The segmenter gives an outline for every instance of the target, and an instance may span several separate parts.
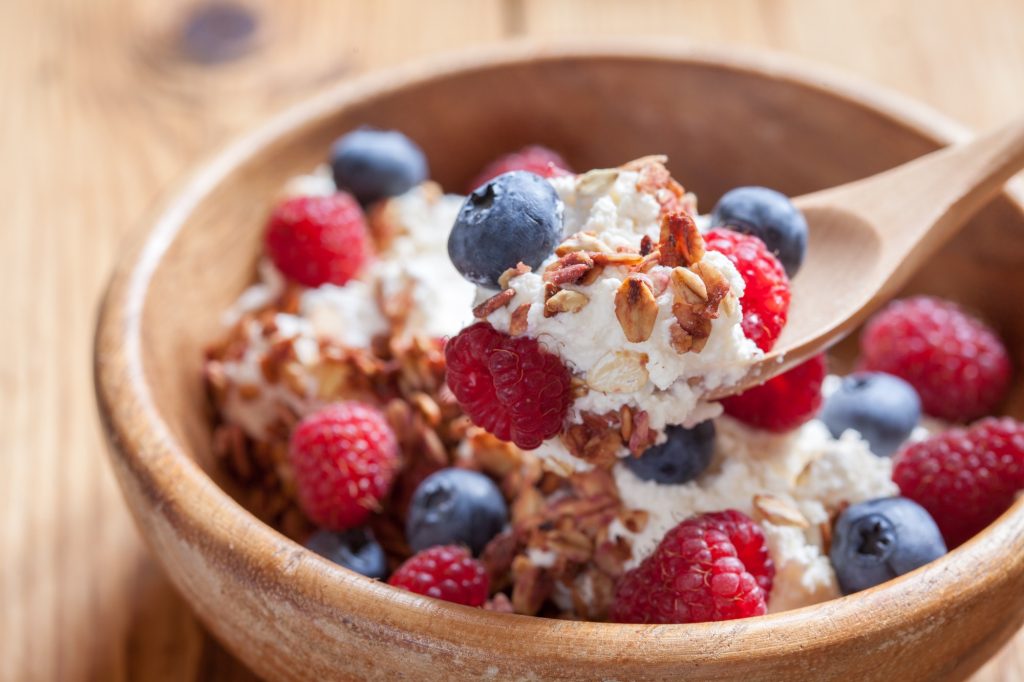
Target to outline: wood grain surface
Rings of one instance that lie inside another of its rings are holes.
[[[914,2],[814,0],[636,0],[618,3],[600,0],[411,1],[389,0],[240,0],[234,5],[163,0],[8,0],[0,4],[0,85],[5,91],[0,117],[0,260],[0,309],[9,331],[0,336],[0,381],[7,399],[0,413],[0,601],[0,680],[244,680],[252,677],[207,637],[146,555],[109,472],[94,411],[89,357],[95,306],[120,243],[157,198],[194,164],[236,134],[274,111],[348,75],[453,48],[523,36],[674,35],[682,39],[778,49],[825,62],[921,99],[974,127],[994,126],[1024,109],[1024,5],[1017,0],[922,0]],[[977,674],[976,680],[1024,680],[1023,634]]]

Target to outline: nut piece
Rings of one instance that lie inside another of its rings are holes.
[[[615,313],[621,327],[628,341],[635,343],[639,343],[647,340],[653,331],[658,312],[658,305],[650,285],[643,276],[636,274],[630,274],[622,283],[616,293],[615,300]]]
[[[574,399],[583,397],[589,393],[589,388],[585,381],[577,376],[573,376],[570,381],[570,387],[571,393]]]
[[[484,319],[497,310],[510,304],[516,293],[514,289],[505,289],[484,301],[473,309],[473,316],[477,319]]]
[[[633,416],[633,423],[632,432],[627,442],[628,447],[631,453],[635,456],[639,456],[650,447],[653,445],[657,437],[657,433],[650,429],[650,417],[647,411],[642,410],[636,412]]]
[[[512,313],[510,317],[509,328],[510,335],[517,336],[526,332],[528,328],[528,314],[531,307],[529,303],[523,303],[516,308]]]
[[[571,454],[601,469],[609,469],[618,461],[623,442],[614,413],[599,415],[584,411],[581,415],[582,422],[572,424],[562,433],[561,440]]]
[[[620,171],[617,169],[595,169],[585,173],[577,178],[576,187],[577,193],[584,196],[602,194],[606,192],[614,183],[618,178]]]
[[[674,267],[671,272],[670,279],[674,297],[689,304],[702,304],[708,300],[708,290],[702,278],[691,269],[680,267]]]
[[[556,262],[551,264],[544,272],[542,276],[543,281],[557,285],[576,283],[594,267],[594,262],[590,255],[584,252],[572,252],[561,257]]]
[[[753,504],[757,517],[777,525],[792,526],[802,528],[809,528],[809,523],[799,510],[786,500],[767,494],[756,494],[753,498]]]
[[[576,313],[584,307],[589,302],[589,298],[582,293],[570,290],[561,290],[546,300],[544,308],[544,317],[552,317],[562,312]]]
[[[603,356],[587,374],[586,379],[587,385],[592,389],[607,393],[625,393],[637,391],[648,381],[649,374],[645,366],[649,358],[646,354],[628,350],[610,351]]]
[[[591,252],[592,255],[596,253],[612,253],[613,249],[589,230],[573,234],[556,247],[555,254],[560,257],[569,253],[579,251],[584,251]]]
[[[644,258],[639,253],[623,252],[616,252],[614,253],[592,253],[593,260],[595,264],[600,266],[617,265],[632,267],[642,262]]]
[[[701,314],[713,319],[717,317],[719,304],[730,293],[730,286],[728,281],[719,269],[709,263],[701,262],[695,264],[692,269],[701,279],[707,293],[704,306]]]
[[[660,263],[668,267],[689,266],[701,260],[705,254],[704,241],[691,215],[685,211],[677,211],[662,215],[660,237],[659,241]]]
[[[604,265],[596,265],[591,269],[581,278],[575,283],[579,286],[589,286],[598,280],[603,274],[605,269]]]
[[[515,267],[506,269],[498,279],[499,286],[503,289],[508,289],[510,280],[521,275],[531,272],[532,268],[519,261]]]
[[[675,302],[672,310],[677,322],[670,327],[670,341],[675,349],[679,352],[677,346],[682,347],[689,343],[688,350],[698,353],[703,349],[711,332],[712,326],[712,320],[702,316],[691,306],[685,303]],[[690,338],[689,342],[685,341],[686,337]]]
[[[654,243],[649,235],[643,235],[640,246],[640,253],[642,256],[646,256],[653,252],[654,247]]]
[[[663,157],[645,157],[626,165],[640,173],[636,185],[637,190],[653,196],[660,206],[663,215],[687,209],[691,205],[690,215],[696,215],[696,209],[695,202],[687,201],[685,189],[673,179],[665,165],[667,158]]]

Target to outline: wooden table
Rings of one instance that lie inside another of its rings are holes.
[[[606,0],[430,0],[236,0],[236,5],[160,0],[6,0],[0,4],[0,85],[5,91],[0,116],[0,310],[8,331],[0,336],[0,384],[7,399],[0,413],[0,557],[0,680],[238,680],[252,677],[206,635],[145,553],[108,469],[93,406],[90,357],[95,307],[121,242],[159,195],[205,156],[243,129],[319,88],[354,74],[448,49],[525,36],[554,39],[570,36],[657,35],[779,49],[824,62],[919,98],[975,127],[993,125],[1024,109],[1024,5],[1019,0],[943,1],[693,0]],[[977,676],[977,680],[1024,680],[1024,632]]]

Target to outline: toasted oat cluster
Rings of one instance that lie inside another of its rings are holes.
[[[742,188],[726,195],[710,218],[698,216],[695,197],[669,176],[664,157],[646,157],[617,168],[574,174],[559,155],[535,146],[493,162],[469,196],[446,195],[427,178],[426,160],[414,142],[396,132],[361,129],[338,140],[325,167],[291,181],[270,216],[257,280],[224,315],[224,335],[206,351],[205,377],[215,414],[213,445],[239,499],[262,520],[345,568],[420,594],[495,611],[566,618],[636,622],[687,622],[746,617],[810,604],[886,580],[941,555],[949,519],[944,498],[915,473],[935,464],[914,385],[880,372],[842,381],[829,376],[820,357],[722,404],[703,399],[771,346],[785,322],[789,279],[803,258],[807,227],[786,198],[763,188]],[[978,428],[1011,436],[1021,426],[1006,420]],[[998,486],[1000,506],[1012,499],[1012,482]],[[903,474],[899,487],[892,479],[894,450]],[[1024,454],[999,450],[1003,464]],[[971,517],[990,520],[995,505]],[[1002,348],[985,335],[986,353]]]

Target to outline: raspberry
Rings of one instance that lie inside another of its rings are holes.
[[[401,565],[392,575],[388,581],[390,585],[401,587],[415,593],[469,606],[482,606],[486,601],[489,590],[489,578],[482,564],[473,558],[464,547],[451,545],[431,547],[416,554]]]
[[[1009,418],[986,418],[967,428],[955,428],[906,447],[895,458],[893,477],[902,494],[923,506],[935,520],[950,548],[957,546],[985,527],[1012,505],[1017,491],[1024,489],[1024,424]]]
[[[548,178],[571,174],[568,164],[559,154],[545,147],[537,145],[532,145],[494,160],[481,171],[468,186],[467,191],[471,192],[488,181],[507,172],[518,170],[524,170]]]
[[[300,504],[310,519],[320,526],[334,530],[343,530],[363,524],[387,493],[393,481],[398,464],[398,451],[396,437],[382,414],[371,406],[354,402],[344,402],[330,405],[302,420],[295,428],[291,437],[289,452]]]
[[[892,302],[869,322],[861,337],[862,363],[866,369],[882,371],[901,377],[913,386],[920,396],[924,410],[932,416],[952,421],[968,421],[990,414],[1005,397],[1010,385],[1011,364],[1006,348],[993,330],[952,303],[932,297],[921,296]]]
[[[725,413],[748,425],[773,432],[782,432],[794,429],[814,417],[822,403],[821,386],[827,372],[826,355],[820,354],[786,372],[771,379],[761,385],[721,400]]]
[[[462,408],[474,423],[501,439],[528,450],[538,447],[542,441],[559,433],[572,400],[570,386],[570,374],[558,357],[544,350],[536,340],[526,337],[511,337],[482,322],[464,329],[446,344],[447,382]]]
[[[740,301],[743,312],[742,327],[744,334],[765,352],[772,349],[787,320],[790,298],[789,282],[782,265],[759,238],[741,234],[725,228],[715,228],[705,235],[706,248],[722,253],[735,265],[745,284],[745,289]]]
[[[363,213],[356,201],[347,193],[339,192],[329,196],[302,196],[290,198],[279,204],[270,216],[266,236],[266,250],[278,270],[288,278],[304,286],[315,287],[325,284],[343,285],[355,276],[370,256],[371,246]]]
[[[682,522],[667,533],[655,551],[636,568],[626,573],[618,584],[611,611],[612,620],[629,623],[688,623],[727,620],[765,614],[775,572],[760,525],[734,509],[694,517]]]

